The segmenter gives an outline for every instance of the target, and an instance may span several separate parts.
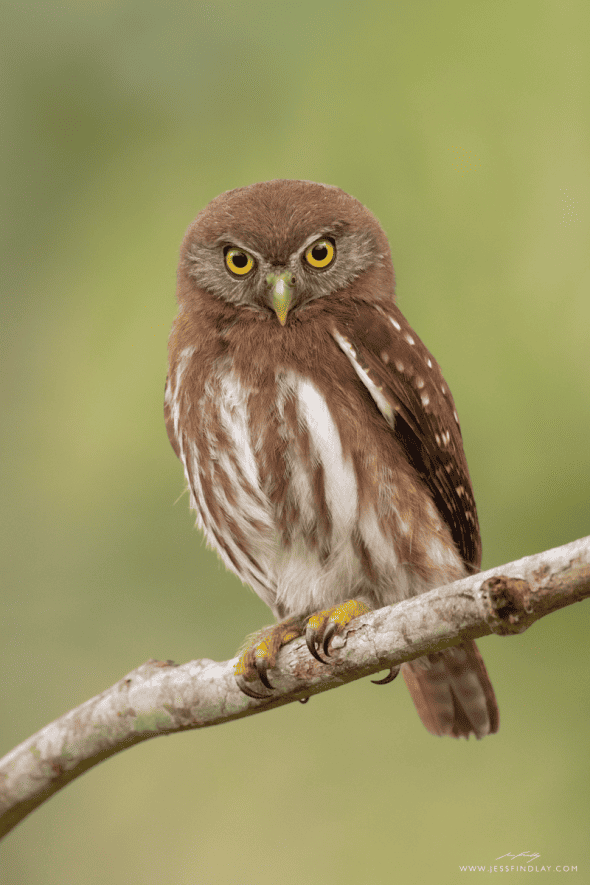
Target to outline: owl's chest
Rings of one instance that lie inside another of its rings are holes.
[[[275,531],[282,533],[286,541],[295,534],[312,534],[320,547],[330,533],[335,519],[353,520],[357,504],[356,478],[352,458],[344,449],[341,429],[325,396],[308,376],[280,367],[270,382],[255,388],[247,385],[232,370],[217,377],[217,392],[210,391],[203,409],[203,436],[207,440],[210,460],[218,474],[217,479],[221,486],[231,485],[246,491],[264,506]]]
[[[327,600],[347,598],[353,577],[361,573],[352,542],[358,520],[358,486],[354,462],[344,450],[341,432],[324,396],[309,377],[279,368],[272,383],[257,389],[246,386],[233,371],[218,375],[200,404],[200,445],[192,449],[198,462],[187,471],[193,503],[209,541],[218,549],[228,566],[253,587],[279,617],[288,612],[314,610]]]
[[[282,366],[262,384],[252,385],[237,373],[235,366],[225,363],[208,373],[198,395],[178,394],[182,384],[170,384],[169,405],[191,495],[191,503],[209,543],[218,550],[226,565],[255,590],[280,618],[287,613],[310,611],[352,597],[360,586],[374,594],[373,603],[403,598],[414,591],[402,562],[430,555],[414,531],[417,520],[428,527],[428,548],[433,540],[446,547],[445,538],[437,539],[440,522],[428,497],[393,448],[390,458],[368,412],[363,422],[354,412],[354,406],[338,409],[339,387],[334,387],[333,404],[320,384],[307,374]],[[435,550],[438,559],[445,549]],[[346,419],[356,427],[347,428]]]

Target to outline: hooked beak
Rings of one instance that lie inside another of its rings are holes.
[[[276,274],[270,273],[267,277],[267,282],[271,289],[271,300],[272,306],[282,326],[286,325],[287,316],[291,303],[292,298],[293,276],[290,271],[283,271],[282,273]]]

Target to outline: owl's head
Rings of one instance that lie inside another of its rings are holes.
[[[367,300],[394,299],[394,276],[387,239],[377,220],[360,202],[336,187],[302,180],[274,180],[232,190],[218,196],[204,208],[189,228],[182,245],[179,269],[179,301],[192,300],[204,291],[230,304],[239,305],[278,319],[284,326],[289,315],[298,314],[307,304],[338,292],[344,298],[363,297]]]

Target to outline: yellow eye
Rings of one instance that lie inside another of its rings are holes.
[[[305,253],[305,258],[308,264],[312,267],[320,269],[326,268],[334,261],[335,255],[335,245],[328,239],[319,239],[308,248]]]
[[[225,260],[227,268],[235,275],[244,276],[251,272],[254,266],[254,260],[246,251],[236,248],[229,248],[225,254]]]

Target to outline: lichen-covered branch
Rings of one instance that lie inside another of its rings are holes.
[[[236,659],[220,663],[205,659],[178,666],[172,662],[150,661],[138,667],[113,686],[46,726],[0,760],[0,837],[8,832],[32,810],[86,770],[128,747],[155,736],[218,724],[300,700],[464,640],[495,633],[503,636],[522,632],[542,616],[590,596],[590,536],[568,544],[470,577],[390,607],[374,611],[353,621],[344,634],[332,640],[330,664],[321,664],[310,655],[302,637],[280,651],[276,669],[268,672],[276,692],[271,700],[254,700],[244,695],[235,684],[233,669]]]

